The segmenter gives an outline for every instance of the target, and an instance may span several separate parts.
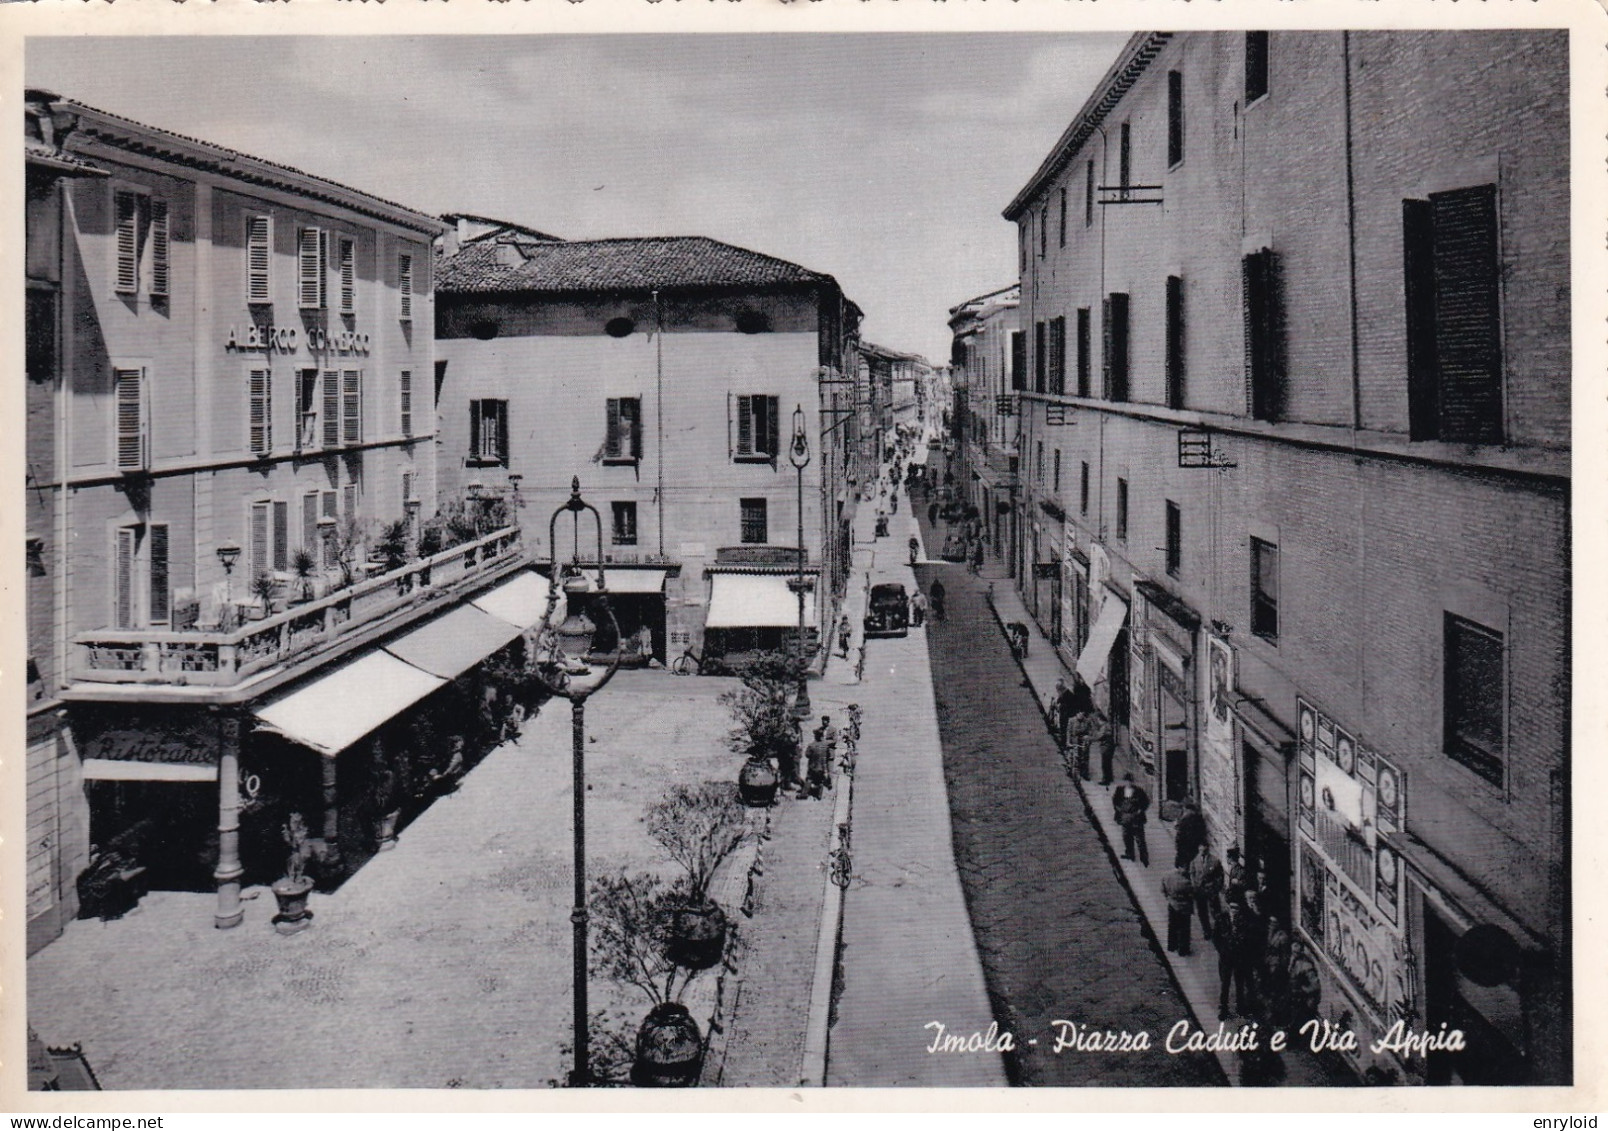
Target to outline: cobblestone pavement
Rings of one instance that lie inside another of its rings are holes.
[[[254,889],[242,926],[221,932],[211,926],[214,896],[156,891],[119,922],[79,921],[28,962],[29,1020],[48,1044],[81,1043],[107,1089],[224,1088],[528,1088],[564,1078],[570,1021],[570,710],[557,700],[475,768],[457,793],[441,799],[403,831],[397,849],[375,857],[334,894],[313,896],[314,927],[288,939],[269,929],[275,903],[265,888]],[[673,783],[733,778],[740,762],[721,741],[731,723],[715,697],[736,681],[718,678],[679,679],[664,672],[624,672],[587,705],[589,875],[619,865],[670,873],[671,865],[645,831],[642,814]],[[644,995],[594,978],[591,1004],[640,1018],[648,1007]]]
[[[941,576],[948,592],[949,615],[928,633],[954,834],[955,854],[996,1013],[1021,1046],[1010,1064],[1014,1082],[1035,1085],[1163,1086],[1223,1084],[1223,1073],[1210,1054],[1169,1055],[1159,1046],[1175,1022],[1196,1020],[1172,980],[1149,926],[1135,908],[1063,768],[1038,708],[983,598],[984,582],[956,564],[919,567],[922,586]],[[1052,1052],[1057,1019],[1084,1024],[1091,1030],[1150,1034],[1150,1052]],[[928,544],[941,541],[929,530]]]

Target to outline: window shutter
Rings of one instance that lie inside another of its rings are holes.
[[[304,495],[302,501],[302,549],[316,557],[318,544],[319,495],[315,491]]]
[[[620,409],[621,401],[617,398],[608,398],[606,402],[606,429],[605,456],[609,458],[618,458],[621,454],[621,428]]]
[[[331,489],[320,492],[321,518],[338,519],[337,493]],[[338,565],[336,540],[333,531],[325,536],[323,543],[324,548],[323,559],[326,568],[332,568]]]
[[[1168,75],[1168,167],[1176,165],[1184,159],[1184,110],[1182,73],[1178,71],[1170,71]]]
[[[347,444],[359,444],[362,440],[361,411],[361,370],[344,370],[342,374],[342,441]]]
[[[1091,397],[1091,309],[1080,307],[1077,311],[1077,388],[1079,397]]]
[[[1111,400],[1125,403],[1130,397],[1130,337],[1129,296],[1125,293],[1112,293],[1109,297],[1110,304],[1111,386]]]
[[[119,294],[134,295],[138,290],[138,197],[132,192],[115,192],[116,229],[115,234],[116,274],[115,289]]]
[[[481,425],[482,401],[476,400],[470,400],[470,429],[469,454],[471,458],[477,458],[482,455],[481,432]]]
[[[1499,443],[1502,438],[1502,379],[1495,185],[1486,185],[1430,195],[1433,212],[1435,349],[1439,386],[1441,439],[1468,443]]]
[[[737,446],[737,455],[754,455],[754,438],[752,397],[740,394],[737,398],[737,421],[738,425]]]
[[[270,562],[269,535],[269,505],[266,501],[251,504],[250,525],[250,574],[247,582],[254,582],[257,577],[268,571]]]
[[[340,313],[349,315],[355,313],[355,245],[354,240],[343,238],[339,240],[339,262],[340,288],[339,309]]]
[[[413,282],[412,255],[399,255],[398,271],[399,321],[411,321],[412,313]]]
[[[413,437],[412,382],[411,370],[404,370],[400,372],[399,383],[399,391],[401,411],[401,429],[403,437]]]
[[[415,473],[410,471],[402,473],[402,502],[405,504],[414,498],[414,485]]]
[[[146,465],[146,449],[143,413],[143,369],[117,369],[114,374],[117,436],[117,465],[120,470],[143,470]]]
[[[169,549],[168,526],[163,524],[149,526],[150,579],[149,618],[153,624],[167,624],[171,619]]]
[[[114,594],[116,627],[125,629],[134,627],[133,577],[135,546],[135,531],[131,526],[117,529],[115,588]]]
[[[1046,327],[1044,321],[1036,321],[1034,327],[1034,391],[1043,394],[1046,390],[1046,368],[1047,356]]]
[[[271,451],[271,372],[264,368],[254,368],[249,371],[248,387],[249,403],[249,449],[253,454],[264,455]]]
[[[152,297],[168,297],[170,282],[169,251],[169,220],[168,205],[165,200],[152,200],[150,204],[151,214],[150,244],[151,248],[151,272],[150,293]]]
[[[1108,296],[1102,300],[1102,387],[1101,396],[1111,400],[1113,380],[1112,359],[1113,350],[1112,337],[1112,298]]]
[[[274,501],[272,505],[273,509],[273,555],[272,568],[278,571],[288,570],[289,565],[289,541],[288,526],[289,522],[288,503],[284,501]]]
[[[300,230],[298,259],[299,269],[299,281],[298,302],[301,309],[320,309],[324,308],[325,233],[315,228],[304,228]]]
[[[265,304],[271,301],[269,283],[270,247],[270,218],[266,216],[252,216],[247,220],[248,270],[247,303]]]
[[[341,517],[346,524],[353,524],[358,517],[357,506],[357,487],[355,483],[348,483],[343,486],[341,503],[342,511]]]
[[[1065,394],[1066,346],[1066,328],[1064,316],[1059,316],[1051,321],[1050,356],[1051,360],[1051,385],[1050,392],[1057,394]]]
[[[496,426],[497,459],[507,466],[510,460],[507,404],[506,400],[495,402],[497,407]]]
[[[1411,440],[1431,440],[1439,437],[1439,377],[1436,364],[1435,333],[1435,286],[1433,208],[1429,200],[1403,200],[1404,287],[1406,334],[1406,354],[1409,390],[1409,432]]]
[[[323,447],[332,449],[340,446],[341,441],[340,420],[341,400],[339,371],[331,369],[323,371],[322,413],[323,417]]]
[[[767,443],[766,453],[774,460],[779,453],[781,446],[779,435],[779,398],[775,396],[765,396]]]
[[[1173,408],[1182,408],[1184,404],[1184,385],[1185,375],[1184,342],[1183,279],[1178,276],[1169,276],[1166,281],[1166,354],[1167,404]]]

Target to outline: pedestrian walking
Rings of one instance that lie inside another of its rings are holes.
[[[1196,909],[1200,920],[1202,937],[1208,941],[1213,939],[1215,915],[1223,889],[1224,877],[1222,866],[1206,845],[1202,845],[1189,867],[1190,876],[1195,896]]]
[[[971,571],[974,575],[979,574],[984,560],[984,549],[982,539],[979,537],[974,540],[972,550]]]
[[[927,607],[927,599],[918,587],[912,593],[909,601],[910,619],[912,626],[921,627],[924,623]]]
[[[1064,749],[1072,740],[1072,732],[1080,721],[1093,714],[1095,709],[1091,690],[1079,675],[1074,672],[1072,685],[1068,688],[1063,679],[1056,684],[1060,691],[1058,703],[1058,740]]]
[[[945,589],[940,579],[935,579],[930,588],[930,608],[934,621],[941,621],[945,620]]]
[[[1291,938],[1280,918],[1271,914],[1268,918],[1262,957],[1261,984],[1263,1003],[1273,1024],[1280,1025],[1291,1023],[1294,1019],[1290,1017],[1290,974]]]
[[[779,789],[784,791],[802,787],[799,777],[799,766],[802,741],[800,727],[795,723],[793,729],[793,741],[778,745],[778,767]]]
[[[852,622],[846,613],[841,619],[838,629],[838,645],[841,658],[847,659],[849,654],[852,632]]]
[[[1195,858],[1206,839],[1206,826],[1198,804],[1192,796],[1186,795],[1182,802],[1181,812],[1175,825],[1175,864],[1186,868]]]
[[[1100,785],[1111,786],[1113,779],[1115,742],[1113,729],[1105,715],[1097,711],[1094,715],[1094,723],[1090,738],[1090,742],[1099,754],[1101,773]]]
[[[1046,702],[1045,710],[1049,726],[1058,743],[1064,745],[1064,729],[1062,725],[1063,711],[1063,704],[1070,691],[1064,678],[1058,678]]]
[[[1114,791],[1112,797],[1115,817],[1123,831],[1124,858],[1130,860],[1137,858],[1143,866],[1148,866],[1148,849],[1145,829],[1150,800],[1146,791],[1134,782],[1133,773],[1124,773],[1123,783]]]
[[[801,795],[805,794],[818,800],[831,785],[830,776],[830,768],[832,748],[825,738],[825,726],[815,729],[813,741],[807,747],[808,780]]]
[[[1227,863],[1224,890],[1225,898],[1233,898],[1236,892],[1242,900],[1247,890],[1249,881],[1248,874],[1242,862],[1240,850],[1236,847],[1230,847],[1226,854]]]
[[[929,526],[936,526],[938,516],[939,506],[938,501],[932,501],[928,503],[927,513]]]
[[[1162,887],[1168,910],[1167,950],[1181,956],[1191,955],[1190,934],[1191,919],[1194,908],[1194,890],[1185,866],[1179,863],[1163,880]]]
[[[1236,1012],[1243,1014],[1252,1008],[1251,966],[1249,957],[1252,946],[1252,929],[1251,918],[1242,893],[1231,895],[1226,899],[1214,938],[1218,950],[1219,996],[1219,1020],[1228,1018],[1231,986],[1234,992]]]
[[[829,716],[822,714],[821,719],[821,730],[824,738],[834,753],[840,738],[840,730],[833,725]]]

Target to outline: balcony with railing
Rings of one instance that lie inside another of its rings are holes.
[[[514,571],[527,560],[519,527],[510,525],[392,569],[382,570],[325,594],[229,629],[98,629],[75,636],[69,699],[113,699],[137,701],[146,698],[225,702],[238,700],[258,686],[283,682],[272,676],[299,674],[346,652],[364,640],[385,634],[432,613],[439,612]]]

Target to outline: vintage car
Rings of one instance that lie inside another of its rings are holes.
[[[886,583],[873,586],[869,595],[863,624],[865,637],[890,636],[906,636],[908,631],[908,599],[904,585],[896,583]]]

